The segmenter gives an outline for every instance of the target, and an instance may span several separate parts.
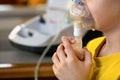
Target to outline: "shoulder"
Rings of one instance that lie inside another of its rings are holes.
[[[106,38],[104,37],[100,37],[96,38],[88,42],[87,47],[91,46],[92,44],[92,47],[94,43],[94,45],[98,45]]]
[[[94,54],[96,49],[98,48],[101,43],[102,45],[102,43],[105,39],[105,37],[99,37],[97,38],[96,38],[88,42],[87,46],[86,46],[89,51],[93,54]]]

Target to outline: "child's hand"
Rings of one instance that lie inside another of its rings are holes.
[[[90,72],[92,65],[92,59],[91,55],[86,48],[84,49],[83,50],[84,56],[84,60],[82,60],[78,59],[78,58],[75,54],[75,52],[73,48],[72,47],[70,40],[67,39],[69,38],[63,37],[62,40],[63,43],[60,45],[59,46],[56,52],[53,56],[52,59],[54,64],[53,66],[53,70],[56,76],[59,80],[88,80],[89,74],[90,76]]]
[[[84,60],[84,54],[82,48],[81,49],[82,45],[81,47],[82,44],[80,44],[77,42],[76,41],[74,38],[64,37],[66,36],[62,37],[62,41],[64,41],[64,38],[68,40],[72,46],[73,50],[74,50],[75,54],[76,55],[78,59],[83,60]]]

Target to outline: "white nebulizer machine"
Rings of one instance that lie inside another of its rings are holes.
[[[82,38],[83,34],[82,36],[83,32],[83,28],[88,29],[92,29],[94,25],[94,21],[92,16],[87,6],[86,1],[87,0],[72,0],[71,5],[69,7],[68,14],[70,18],[73,22],[74,30],[74,35],[76,42],[73,46],[73,48],[78,49],[76,50],[81,50],[82,48]]]
[[[72,23],[71,25],[70,19],[69,21],[66,11],[67,13],[67,3],[70,1],[68,0],[48,0],[45,10],[45,13],[43,14],[38,15],[27,21],[26,22],[16,26],[15,27],[10,33],[8,37],[9,41],[11,42],[13,46],[19,49],[31,52],[42,54],[43,52],[48,46],[52,41],[54,43],[50,44],[52,45],[47,55],[50,56],[54,53],[57,47],[61,42],[61,37],[62,35],[69,36],[73,36],[72,32],[73,30]],[[53,41],[54,37],[56,37],[57,38]],[[62,5],[64,6],[61,6]]]

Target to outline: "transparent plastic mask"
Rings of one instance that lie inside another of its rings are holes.
[[[92,29],[92,27],[93,27],[95,23],[94,24],[94,20],[92,16],[86,3],[86,0],[73,0],[69,8],[69,9],[68,13],[71,20],[75,22],[82,22],[83,23],[83,27],[87,29]]]

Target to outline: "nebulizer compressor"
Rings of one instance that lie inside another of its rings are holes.
[[[88,29],[86,30],[93,29],[93,27],[95,23],[93,18],[87,6],[86,1],[87,0],[72,0],[72,1],[69,7],[68,11],[68,15],[72,21],[73,23],[74,31],[74,35],[76,42],[77,43],[73,44],[73,49],[79,50],[78,51],[82,49],[82,38],[83,34],[82,36],[83,32],[83,28]],[[76,53],[77,56],[80,57],[81,57],[81,55]]]

